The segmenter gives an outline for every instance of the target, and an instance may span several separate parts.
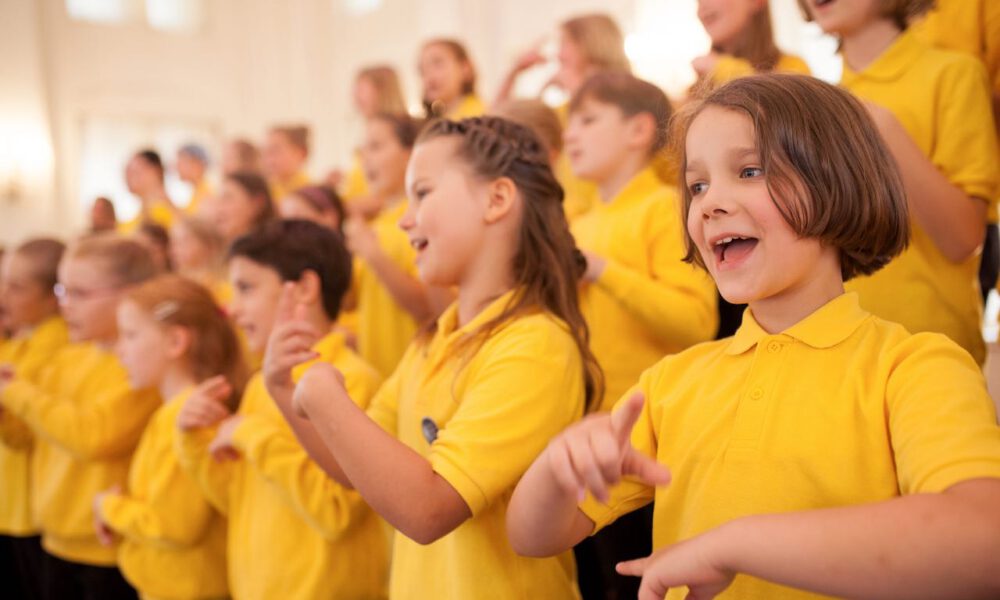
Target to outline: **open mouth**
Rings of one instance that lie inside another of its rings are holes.
[[[410,238],[410,244],[418,253],[424,250],[428,246],[428,241],[424,238]]]
[[[713,245],[713,251],[716,259],[716,263],[720,266],[734,266],[746,259],[755,248],[758,242],[758,238],[739,236],[729,236],[717,240]]]
[[[821,7],[826,6],[835,2],[835,0],[814,0],[814,4],[817,8]]]

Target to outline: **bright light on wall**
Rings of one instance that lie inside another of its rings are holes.
[[[17,201],[22,197],[27,188],[37,187],[40,181],[50,176],[53,164],[53,152],[47,130],[40,121],[24,118],[13,118],[0,121],[0,198],[9,201]]]
[[[672,97],[680,97],[696,81],[696,75],[691,65],[692,60],[708,51],[710,43],[708,37],[697,18],[697,0],[672,0],[668,2],[658,1],[638,2],[636,8],[635,31],[626,36],[625,49],[636,75],[660,86]]]

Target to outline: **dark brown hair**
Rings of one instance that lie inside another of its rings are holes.
[[[659,87],[626,73],[616,72],[600,72],[587,79],[570,101],[569,113],[579,110],[583,102],[588,99],[618,107],[627,118],[644,113],[651,115],[655,121],[656,127],[655,135],[649,153],[654,156],[667,147],[669,124],[672,114],[672,108],[666,95]]]
[[[910,23],[936,6],[936,0],[879,0],[879,16],[890,19],[902,30],[906,30]],[[806,21],[811,21],[812,17],[807,7],[805,0],[798,0],[799,7]]]
[[[486,323],[466,338],[469,347],[477,348],[497,329],[516,317],[539,310],[546,311],[564,322],[575,341],[584,366],[586,396],[588,409],[598,403],[603,395],[603,375],[589,347],[589,331],[580,309],[578,295],[578,280],[585,270],[585,263],[569,230],[562,205],[564,194],[550,167],[547,150],[531,129],[498,117],[484,116],[455,121],[443,120],[433,122],[420,136],[417,144],[439,138],[457,139],[456,157],[464,163],[476,177],[486,179],[509,178],[516,186],[523,201],[523,213],[518,246],[512,267],[516,287],[520,291],[498,316]]]
[[[207,289],[195,282],[179,275],[166,274],[155,277],[132,289],[126,294],[125,299],[133,302],[163,325],[182,327],[190,332],[191,343],[185,358],[192,376],[199,382],[222,374],[233,389],[228,405],[234,410],[248,376],[241,345],[232,325]]]
[[[329,319],[335,320],[339,314],[343,298],[350,285],[352,274],[352,259],[341,237],[335,232],[314,222],[303,220],[284,220],[270,223],[236,240],[229,251],[229,258],[242,257],[275,271],[283,282],[300,280],[305,271],[310,270],[319,278],[324,311]]]
[[[258,227],[277,218],[273,200],[267,182],[260,174],[251,172],[237,172],[226,175],[226,179],[238,185],[248,196],[258,209],[253,225]]]
[[[322,214],[327,213],[333,213],[337,219],[339,233],[341,231],[346,215],[342,200],[339,195],[333,188],[322,185],[314,185],[300,188],[295,190],[293,194],[302,199],[314,210]]]
[[[699,102],[691,103],[676,122],[676,141],[681,162],[681,180],[687,167],[686,134],[695,118],[707,107],[716,107],[746,115],[753,123],[755,142],[770,195],[784,219],[800,238],[815,238],[839,251],[843,280],[876,272],[907,247],[909,232],[908,210],[901,177],[896,165],[865,108],[850,93],[811,77],[799,75],[767,74],[737,79],[724,85]],[[705,266],[686,229],[687,261]],[[690,187],[683,185],[683,214],[685,224],[693,201]]]

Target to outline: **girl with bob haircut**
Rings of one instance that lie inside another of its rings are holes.
[[[861,309],[856,295],[844,292],[844,280],[877,271],[905,248],[908,236],[907,206],[900,175],[864,107],[844,91],[810,77],[772,74],[738,79],[718,89],[679,119],[689,259],[708,268],[727,301],[750,304],[736,336],[694,347],[664,360],[644,373],[611,414],[592,414],[554,439],[521,479],[508,510],[507,531],[513,547],[523,555],[544,556],[559,553],[626,513],[654,502],[653,555],[617,565],[620,573],[643,577],[639,598],[762,598],[869,597],[995,598],[1000,592],[1000,574],[995,565],[1000,539],[1000,430],[980,369],[966,352],[942,334],[908,332]]]

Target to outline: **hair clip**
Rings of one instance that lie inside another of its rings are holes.
[[[179,311],[180,307],[178,302],[172,300],[168,300],[158,303],[152,310],[153,317],[158,321],[164,321]]]

